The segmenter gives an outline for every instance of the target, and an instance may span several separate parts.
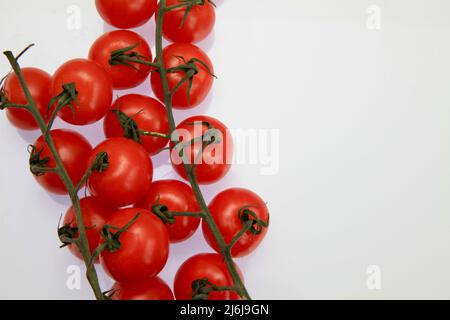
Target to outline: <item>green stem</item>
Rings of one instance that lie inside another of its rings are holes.
[[[169,212],[165,212],[165,215],[170,218],[175,217],[188,217],[199,218],[203,218],[204,216],[205,215],[201,212],[177,212],[167,211]]]
[[[244,300],[251,300],[250,296],[237,270],[231,254],[231,250],[222,235],[209,210],[206,202],[202,193],[194,170],[190,170],[189,165],[186,161],[185,163],[185,167],[189,181],[193,190],[201,211],[204,215],[204,218],[216,240],[233,281],[235,290]],[[172,10],[172,7],[166,8],[166,0],[161,0],[158,11],[156,26],[156,60],[158,69],[162,80],[162,84],[164,95],[164,100],[167,112],[170,128],[173,133],[172,138],[174,141],[178,141],[175,122],[172,107],[172,98],[173,96],[166,77],[167,75],[167,71],[164,66],[163,57],[162,28],[164,16],[167,11]]]
[[[63,182],[69,194],[75,213],[79,235],[79,237],[76,243],[79,249],[87,268],[86,275],[89,282],[95,295],[98,300],[104,300],[104,296],[99,285],[97,273],[94,266],[89,266],[89,262],[91,259],[91,254],[88,241],[86,234],[86,228],[83,222],[82,213],[78,196],[74,185],[57,151],[53,140],[49,131],[46,123],[39,111],[28,87],[25,82],[19,63],[12,53],[12,52],[8,51],[4,52],[11,66],[18,78],[21,86],[28,102],[28,108],[26,108],[33,116],[37,122],[43,135],[43,137],[54,159],[57,169],[58,167],[57,173]]]
[[[228,245],[229,250],[231,251],[234,246],[243,236],[243,235],[251,229],[253,224],[253,221],[247,221],[244,225],[243,227],[237,235],[236,233],[236,235]]]
[[[154,67],[156,68],[157,66],[158,65],[152,62],[136,58],[133,58],[125,56],[121,56],[119,60],[124,61],[136,63],[148,66]]]

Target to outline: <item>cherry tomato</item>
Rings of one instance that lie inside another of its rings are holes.
[[[126,62],[131,65],[118,64],[120,65],[111,65],[110,62],[112,52],[121,49],[127,48],[137,44],[139,45],[126,53],[133,53],[140,56],[139,59],[152,62],[152,55],[151,50],[144,38],[134,32],[125,30],[116,30],[103,35],[95,41],[90,50],[89,55],[89,59],[93,60],[103,67],[108,73],[112,79],[114,88],[119,90],[132,88],[137,86],[143,82],[151,71],[151,67],[138,63]]]
[[[209,130],[206,124],[210,124],[210,132],[214,132],[215,141],[221,141],[218,143],[213,143],[203,148],[202,156],[198,157],[199,153],[202,149],[203,141],[197,141],[191,145],[183,147],[183,156],[190,160],[191,164],[196,163],[196,173],[199,184],[209,184],[217,182],[225,176],[231,168],[231,164],[233,153],[233,141],[230,133],[223,123],[213,118],[205,116],[195,116],[187,119],[180,123],[176,130],[180,138],[180,143],[187,143],[202,136]],[[172,142],[171,161],[176,172],[186,179],[187,177],[183,160],[180,155],[180,148],[172,148],[176,145]],[[205,137],[204,136],[204,141],[213,139]]]
[[[188,43],[197,42],[206,38],[211,32],[215,24],[215,8],[210,2],[206,1],[204,5],[194,5],[189,12],[184,22],[182,23],[186,10],[186,6],[167,12],[164,17],[163,26],[163,35],[169,40],[173,42]],[[166,7],[168,7],[179,4],[180,0],[166,0]]]
[[[154,14],[157,8],[157,0],[96,0],[96,6],[99,13],[104,20],[109,24],[120,29],[128,29],[140,26],[146,23]]]
[[[177,300],[192,300],[193,294],[192,284],[194,281],[206,278],[210,282],[217,286],[233,286],[233,280],[221,255],[217,254],[205,253],[193,256],[183,263],[176,274],[174,282],[174,292]],[[209,300],[240,300],[239,294],[233,291],[224,291],[222,292],[211,292],[209,295]],[[237,268],[240,275],[241,275],[239,268]]]
[[[80,200],[80,205],[82,213],[83,223],[86,227],[86,233],[88,240],[91,253],[98,247],[100,239],[100,233],[105,223],[116,210],[107,207],[99,202],[93,197],[88,197]],[[75,212],[72,205],[66,212],[63,222],[64,225],[68,225],[72,228],[77,228],[77,222]],[[82,260],[82,256],[78,248],[74,244],[70,244],[68,247],[72,254]],[[75,236],[78,237],[78,232]],[[98,263],[97,259],[96,263]]]
[[[200,211],[194,194],[191,187],[181,181],[173,180],[160,180],[152,183],[150,190],[145,199],[139,204],[137,206],[151,210],[152,206],[155,204],[160,204],[166,206],[169,211],[176,212],[198,212]],[[173,243],[181,242],[187,239],[193,235],[197,229],[200,223],[200,219],[192,217],[175,217],[175,224],[166,224],[170,237],[170,241]]]
[[[93,148],[88,141],[83,136],[76,132],[71,130],[58,129],[50,131],[50,134],[53,139],[55,147],[74,185],[77,185],[86,171],[90,163],[88,160]],[[34,177],[40,185],[49,192],[56,194],[68,194],[67,189],[62,181],[56,173],[47,173],[40,175]],[[41,135],[34,144],[34,148],[36,152],[41,152],[40,157],[42,159],[48,158],[48,161],[46,165],[47,168],[55,168],[56,164],[50,150]]]
[[[149,279],[145,279],[130,283],[115,283],[112,289],[113,294],[112,296],[112,300],[174,300],[174,297],[172,291],[168,285],[161,279],[158,277]]]
[[[22,71],[25,81],[40,113],[45,120],[47,120],[48,113],[47,111],[49,102],[51,101],[50,92],[51,76],[44,71],[36,68],[23,68]],[[28,130],[34,130],[39,128],[38,124],[30,112],[26,110],[8,108],[6,112],[7,117],[12,124],[19,129]],[[23,105],[28,104],[26,97],[15,73],[11,73],[6,79],[4,85],[4,91],[9,102]]]
[[[107,225],[121,229],[131,221],[139,214],[138,219],[124,232],[120,235],[119,240],[121,244],[120,248],[116,251],[112,252],[105,250],[100,254],[100,262],[107,273],[115,280],[122,283],[141,281],[155,277],[163,268],[167,262],[169,251],[169,236],[166,228],[159,218],[147,210],[136,208],[129,208],[120,210],[113,214],[111,219],[107,221]]]
[[[59,111],[59,116],[65,121],[71,124],[78,125],[85,125],[93,123],[101,119],[108,111],[111,105],[112,99],[112,81],[107,72],[96,63],[92,61],[84,59],[75,59],[67,62],[60,67],[54,74],[51,89],[52,96],[58,96],[62,91],[62,86],[65,84],[74,83],[78,93],[77,102],[72,102],[73,110],[67,106]]]
[[[191,44],[175,43],[164,48],[163,53],[163,61],[166,69],[173,68],[184,64],[192,59],[198,59],[206,64],[209,67],[207,68],[198,62],[194,62],[198,69],[198,73],[194,75],[189,97],[188,100],[188,94],[189,82],[184,83],[175,94],[173,98],[173,107],[177,109],[187,109],[195,107],[204,101],[212,87],[214,78],[212,75],[214,71],[211,60],[201,49]],[[159,100],[164,101],[161,75],[157,72],[153,72],[151,78],[151,85],[156,96]],[[186,74],[184,71],[177,71],[175,72],[169,72],[166,77],[171,90],[181,81]],[[180,58],[183,57],[184,61]]]
[[[235,236],[242,230],[244,224],[239,215],[246,209],[251,210],[256,216],[260,220],[268,224],[269,220],[269,213],[265,202],[256,194],[249,190],[240,188],[231,188],[220,193],[210,202],[209,209],[214,219],[226,242],[230,243]],[[247,231],[232,248],[232,255],[235,257],[243,257],[254,251],[260,244],[264,238],[268,229],[265,227],[254,225],[252,230],[261,233],[257,234]],[[206,223],[202,223],[202,227],[204,236],[209,245],[218,252],[221,252],[210,229]],[[253,221],[254,217],[248,216]]]
[[[151,159],[145,149],[137,143],[131,140],[124,138],[112,138],[106,140],[95,148],[90,157],[90,163],[94,162],[96,155],[105,151],[108,155],[108,166],[103,172],[95,172],[88,178],[88,187],[91,194],[110,206],[117,207],[121,207],[133,204],[142,199],[148,192],[152,180],[153,172],[153,167]]]
[[[139,130],[164,134],[168,134],[170,129],[165,107],[158,101],[152,98],[141,95],[133,94],[123,96],[116,100],[104,120],[104,132],[107,138],[124,136],[124,130],[118,118],[117,111],[118,109],[127,116],[135,121]],[[147,151],[152,155],[156,154],[167,145],[169,139],[140,134],[142,144]]]

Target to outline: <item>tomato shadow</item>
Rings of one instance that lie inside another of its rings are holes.
[[[214,46],[215,40],[215,30],[213,30],[209,36],[205,39],[195,44],[196,45],[202,49],[204,51],[208,53],[212,48]]]
[[[67,195],[58,195],[47,192],[46,191],[42,189],[43,191],[42,193],[46,195],[53,201],[63,206],[68,208],[71,206],[71,202],[69,196]]]
[[[26,142],[27,145],[33,144],[38,138],[41,134],[39,130],[29,131],[28,131],[17,129],[16,131],[21,139]]]

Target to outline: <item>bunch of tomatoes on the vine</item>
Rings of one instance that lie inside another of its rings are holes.
[[[96,0],[97,10],[106,22],[119,29],[104,34],[93,43],[87,58],[71,60],[61,65],[52,76],[37,68],[21,68],[27,87],[42,118],[46,121],[49,132],[43,131],[36,118],[29,110],[19,107],[28,104],[26,93],[16,73],[10,73],[3,81],[0,105],[13,125],[22,130],[40,130],[44,133],[30,148],[30,168],[38,183],[50,193],[71,195],[60,174],[66,172],[77,191],[85,187],[87,196],[67,210],[59,231],[61,241],[76,257],[83,258],[75,241],[79,235],[76,210],[80,208],[93,263],[99,263],[116,282],[107,295],[113,299],[235,299],[244,298],[239,290],[235,290],[236,279],[242,279],[242,273],[230,258],[246,256],[256,249],[267,232],[269,214],[265,203],[258,195],[246,189],[232,188],[220,193],[206,206],[198,185],[211,184],[223,178],[229,170],[233,149],[232,138],[226,126],[217,119],[202,115],[188,118],[175,127],[171,108],[190,109],[202,103],[213,86],[215,76],[213,65],[207,54],[194,44],[210,35],[215,23],[215,4],[207,0],[167,0],[165,11],[156,0]],[[174,293],[158,275],[167,263],[170,244],[185,241],[195,233],[201,223],[205,240],[217,253],[195,254],[180,267],[175,277]],[[155,58],[147,39],[128,29],[140,26],[160,14],[165,15],[161,21],[162,35],[172,43],[162,49],[162,63]],[[56,115],[68,123],[81,127],[102,120],[106,139],[94,148],[82,134],[72,130],[51,128]],[[153,167],[151,157],[168,148],[174,170],[191,184],[176,180],[153,181]],[[135,94],[123,95],[113,101],[113,90],[134,89],[149,77],[154,97]],[[52,156],[51,148],[56,149],[59,159]],[[49,146],[46,134],[50,135],[53,145]]]

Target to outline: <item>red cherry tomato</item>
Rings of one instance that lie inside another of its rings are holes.
[[[112,296],[112,300],[174,300],[174,297],[172,291],[168,285],[164,281],[158,277],[140,280],[132,283],[115,283],[112,289],[113,294]]]
[[[76,132],[69,130],[57,129],[50,132],[52,138],[56,149],[74,185],[78,184],[90,164],[88,161],[90,155],[92,151],[92,147],[88,141],[83,136]],[[47,173],[37,176],[34,177],[40,185],[49,192],[57,194],[68,194],[67,189],[62,181],[56,173]],[[49,160],[45,167],[51,168],[55,168],[56,164],[50,151],[42,136],[34,143],[35,152],[41,152],[40,157],[42,159],[48,158]]]
[[[215,24],[215,9],[213,5],[206,0],[204,5],[194,5],[189,12],[183,24],[182,22],[186,11],[186,6],[167,12],[164,17],[163,26],[163,35],[169,40],[173,42],[188,43],[197,42],[206,38],[211,32]],[[166,8],[175,5],[180,4],[180,0],[166,0]]]
[[[48,113],[47,111],[49,103],[51,99],[50,94],[51,76],[44,71],[36,68],[23,68],[22,71],[25,81],[40,113],[45,120],[47,120]],[[10,122],[17,128],[25,130],[34,130],[39,128],[37,122],[29,111],[21,109],[10,109],[6,109],[6,115]],[[15,73],[12,73],[6,78],[3,89],[9,102],[23,105],[28,104],[26,97]]]
[[[157,0],[96,0],[96,6],[99,13],[107,23],[117,28],[126,29],[134,28],[145,24],[154,14],[157,8]]]
[[[194,58],[201,60],[209,67],[207,68],[198,62],[194,62],[200,71],[193,77],[193,81],[188,100],[188,90],[189,86],[188,82],[184,83],[181,87],[175,94],[173,98],[173,107],[179,109],[187,109],[195,107],[204,101],[212,87],[214,79],[212,75],[214,71],[211,60],[201,49],[192,44],[174,43],[163,49],[163,61],[166,69],[173,68],[185,64],[181,58],[182,56],[187,63]],[[151,77],[151,85],[156,96],[159,100],[164,101],[164,97],[160,73],[154,72]],[[168,85],[171,90],[179,83],[186,74],[184,71],[176,71],[167,74]]]
[[[95,148],[90,157],[90,163],[94,162],[96,155],[105,151],[108,155],[108,166],[104,171],[92,173],[88,180],[88,188],[92,195],[99,198],[99,200],[113,207],[121,207],[133,204],[142,199],[148,192],[152,180],[153,172],[153,167],[151,159],[145,149],[137,143],[131,140],[124,138],[112,138],[106,140]]]
[[[166,206],[169,211],[176,212],[198,212],[200,211],[194,194],[191,187],[181,181],[173,180],[160,180],[152,183],[150,190],[145,199],[139,204],[137,206],[151,210],[152,206],[156,204],[160,204]],[[200,223],[200,219],[191,217],[175,217],[175,224],[166,224],[170,237],[170,241],[173,243],[181,242],[191,237],[197,229]]]
[[[192,300],[193,294],[192,283],[196,280],[205,279],[217,286],[233,286],[233,280],[221,255],[217,254],[209,254],[205,253],[196,255],[184,262],[177,272],[174,281],[174,292],[177,300]],[[209,300],[240,300],[239,295],[233,291],[224,291],[222,292],[211,292],[209,295]],[[241,275],[239,268],[237,268],[240,275]]]
[[[185,146],[183,150],[183,156],[190,160],[190,164],[196,163],[196,173],[199,184],[209,184],[217,182],[225,176],[231,168],[231,164],[233,153],[233,141],[230,133],[223,123],[213,118],[205,116],[195,116],[185,120],[177,126],[176,131],[180,137],[181,143],[186,143],[202,136],[209,130],[205,123],[210,125],[213,131],[215,130],[217,137],[214,139],[221,142],[211,144],[203,149],[202,156],[198,157],[199,152],[202,150],[203,141],[197,141],[193,144],[189,146]],[[186,179],[187,177],[183,160],[180,155],[179,149],[173,148],[175,145],[172,141],[171,161],[176,172]]]
[[[121,244],[120,248],[116,252],[102,251],[100,257],[100,262],[107,273],[115,280],[122,283],[141,281],[155,277],[163,268],[167,262],[169,251],[169,236],[166,228],[159,218],[147,210],[136,208],[129,208],[120,210],[113,214],[111,219],[107,221],[107,225],[121,229],[134,219],[139,212],[140,214],[137,220],[124,232],[120,236],[119,240]]]
[[[258,195],[247,189],[235,188],[231,188],[220,193],[210,202],[209,209],[214,219],[226,242],[230,243],[235,236],[243,229],[243,222],[240,218],[240,211],[246,208],[256,214],[257,218],[262,221],[268,223],[269,221],[269,213],[266,204]],[[262,227],[254,226],[254,229],[258,229],[262,232],[256,235],[248,230],[232,248],[232,255],[235,257],[243,257],[254,251],[260,244],[264,238],[267,232],[267,227]],[[220,251],[216,241],[208,225],[204,222],[202,225],[204,237],[210,246],[219,253]],[[255,219],[249,216],[253,220]]]
[[[83,223],[86,227],[86,233],[88,240],[91,253],[98,247],[100,239],[100,233],[105,223],[116,210],[107,207],[99,202],[93,197],[88,197],[80,200],[80,204],[82,213]],[[77,228],[77,222],[75,212],[72,205],[67,211],[64,218],[63,224],[68,225],[72,228]],[[70,244],[68,247],[72,254],[82,260],[82,256],[78,248],[74,244]],[[78,232],[75,236],[78,237]]]
[[[117,50],[126,48],[138,44],[140,45],[125,53],[130,53],[132,52],[140,56],[139,59],[152,62],[152,55],[151,50],[144,38],[134,32],[125,30],[116,30],[103,35],[95,41],[90,50],[89,55],[89,59],[93,60],[103,67],[108,73],[112,79],[114,89],[127,89],[135,87],[142,83],[147,77],[151,70],[151,67],[141,64],[130,62],[126,62],[131,65],[111,65],[110,62],[112,52]]]
[[[119,110],[129,117],[133,119],[137,125],[138,130],[166,134],[170,133],[170,129],[165,107],[158,101],[152,98],[141,95],[133,94],[123,96],[116,100],[104,120],[104,132],[107,138],[116,137],[124,137],[124,130],[118,119],[117,110]],[[168,139],[140,134],[142,145],[152,155],[156,154],[167,145]]]
[[[72,102],[75,112],[71,108],[67,106],[59,111],[59,116],[65,121],[71,124],[78,125],[85,125],[93,123],[101,119],[109,110],[112,100],[112,81],[107,72],[96,63],[92,61],[84,59],[75,59],[67,62],[60,67],[54,74],[52,84],[52,96],[58,96],[62,91],[62,86],[65,84],[74,83],[78,93],[77,102]]]

